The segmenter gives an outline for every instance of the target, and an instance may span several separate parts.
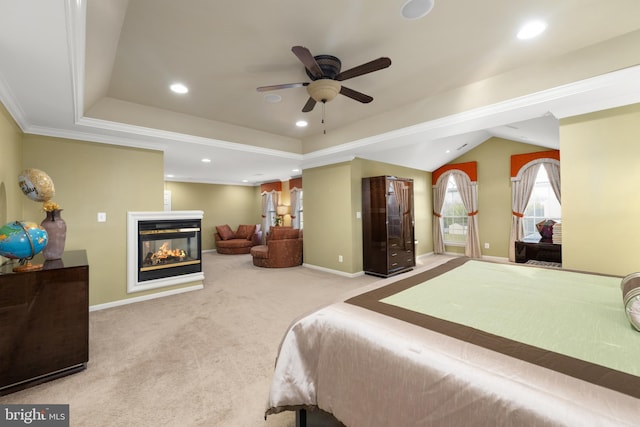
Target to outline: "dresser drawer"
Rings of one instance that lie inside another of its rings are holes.
[[[415,259],[413,251],[409,250],[397,250],[388,252],[388,269],[393,270],[400,268],[412,267],[415,266]]]

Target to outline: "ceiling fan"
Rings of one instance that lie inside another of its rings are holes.
[[[313,56],[307,48],[302,46],[293,46],[292,51],[305,67],[305,71],[312,81],[310,82],[293,83],[258,87],[257,92],[263,92],[280,89],[300,87],[306,87],[309,97],[301,112],[311,112],[317,102],[325,103],[331,101],[339,93],[362,103],[368,103],[372,101],[372,97],[341,85],[339,82],[376,71],[386,68],[391,65],[391,60],[385,56],[341,72],[341,62],[337,57],[329,55],[321,55]]]

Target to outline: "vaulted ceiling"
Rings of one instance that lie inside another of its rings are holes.
[[[318,2],[293,0],[239,2],[212,0],[35,0],[28,2],[0,1],[0,99],[25,132],[161,150],[165,153],[165,171],[169,180],[249,185],[299,175],[301,169],[361,157],[431,171],[494,136],[558,149],[558,119],[610,107],[640,102],[640,3],[636,0],[484,0],[436,0],[430,13],[418,19],[406,19],[399,13],[406,0],[386,1],[359,0]],[[314,55],[331,55],[340,59],[344,71],[381,57],[391,58],[390,67],[344,80],[341,85],[373,97],[372,103],[362,103],[342,95],[303,114],[302,110],[309,97],[305,86],[258,92],[256,87],[312,81],[298,57],[292,51],[292,46],[304,46]],[[538,38],[520,41],[515,35],[522,24],[531,19],[545,20],[548,29]],[[168,86],[176,81],[188,86],[188,94],[174,94]],[[309,122],[304,128],[294,126],[297,120]]]

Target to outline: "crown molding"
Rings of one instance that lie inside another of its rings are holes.
[[[534,116],[540,116],[550,113],[559,119],[592,112],[602,109],[600,105],[596,106],[582,103],[571,103],[571,99],[604,90],[617,92],[611,99],[616,100],[605,106],[609,108],[640,102],[640,66],[628,68],[511,99],[399,129],[308,153],[304,155],[304,161],[333,156],[349,151],[356,151],[361,148],[376,144],[425,134],[433,138],[441,138],[486,128],[486,119],[506,115],[511,116],[526,109],[531,117],[531,110],[535,111]],[[636,82],[635,87],[630,87],[627,82]],[[503,119],[506,124],[515,120]],[[478,122],[478,128],[473,126]],[[558,100],[565,100],[561,104]]]
[[[76,122],[84,115],[84,81],[86,38],[86,1],[80,0],[66,0],[65,5],[67,42],[69,54],[69,66],[71,71],[72,89],[74,115]]]

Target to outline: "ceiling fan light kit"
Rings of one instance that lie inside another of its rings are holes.
[[[312,98],[317,102],[321,102],[325,103],[331,101],[337,96],[341,89],[341,85],[338,81],[329,79],[321,79],[311,82],[307,87],[307,91],[311,98]]]

